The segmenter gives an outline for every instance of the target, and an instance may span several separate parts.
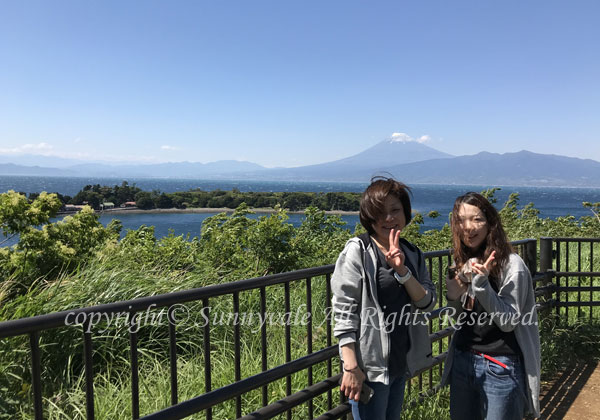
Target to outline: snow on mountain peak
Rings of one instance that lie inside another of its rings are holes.
[[[404,143],[410,142],[425,143],[430,141],[432,137],[426,134],[416,139],[412,137],[405,133],[399,133],[395,132],[390,136],[389,141],[391,143],[399,142]]]

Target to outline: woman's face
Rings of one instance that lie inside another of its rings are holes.
[[[486,218],[482,211],[477,206],[464,203],[459,207],[458,214],[460,236],[463,243],[470,249],[477,249],[486,239],[488,232],[488,226]]]
[[[384,210],[382,215],[379,220],[377,220],[373,227],[376,239],[381,243],[386,243],[388,242],[391,229],[393,229],[401,231],[406,225],[406,220],[402,203],[397,197],[390,195],[386,197],[384,204]]]

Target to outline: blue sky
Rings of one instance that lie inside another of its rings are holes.
[[[355,154],[397,133],[405,133],[407,138],[426,139],[429,146],[454,155],[527,150],[600,160],[600,24],[600,3],[596,1],[503,0],[377,1],[240,1],[79,1],[7,1],[0,2],[0,154],[34,153],[73,158],[151,162],[183,160],[205,162],[226,159],[248,160],[267,166],[295,166],[329,161]]]

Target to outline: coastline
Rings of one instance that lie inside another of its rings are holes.
[[[233,213],[236,209],[226,208],[192,208],[180,209],[176,208],[160,209],[153,209],[145,210],[137,208],[119,208],[117,209],[109,209],[100,211],[96,210],[97,214],[161,214],[194,213],[202,214],[211,213]],[[325,214],[336,215],[358,215],[359,211],[349,211],[335,210],[333,211],[325,211]],[[249,211],[260,214],[270,214],[275,213],[275,209],[271,208],[249,208]],[[293,211],[289,211],[288,209],[287,214],[305,214],[305,210]],[[77,212],[61,212],[57,215],[67,215],[74,214]]]

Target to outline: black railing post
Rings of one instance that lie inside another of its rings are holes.
[[[233,296],[233,311],[235,316],[234,327],[234,378],[236,382],[241,381],[241,342],[240,337],[241,333],[240,328],[240,312],[239,293],[234,291]],[[241,396],[236,396],[236,417],[238,418],[242,416],[242,400]]]
[[[137,328],[136,324],[137,316],[137,312],[130,312],[129,333],[130,344],[131,384],[131,399],[132,419],[134,420],[139,419],[139,376],[138,353],[138,343]]]
[[[540,272],[544,273],[553,268],[553,255],[552,248],[553,242],[552,238],[544,237],[540,237]]]
[[[537,270],[538,265],[537,264],[537,240],[531,240],[525,244],[525,248],[526,264],[533,275]]]
[[[285,322],[285,362],[287,363],[291,362],[291,327],[290,322]],[[286,282],[284,285],[284,309],[286,314],[290,314],[290,320],[291,318],[290,289],[290,283]],[[286,378],[286,396],[292,395],[292,376],[288,375]],[[292,420],[292,411],[288,409],[286,416],[287,420]]]
[[[211,323],[207,322],[204,327],[203,345],[204,355],[204,369],[205,389],[205,393],[209,393],[212,389],[211,364],[211,357],[210,350],[211,352],[210,331],[210,324]],[[209,299],[205,297],[202,301],[202,311],[208,310],[210,313]],[[212,407],[208,407],[205,412],[205,416],[207,420],[212,420]]]
[[[95,416],[94,406],[93,367],[93,350],[91,329],[90,322],[88,321],[83,324],[84,346],[84,363],[85,367],[86,389],[86,420],[94,420]]]
[[[267,371],[268,367],[268,361],[267,338],[267,322],[262,322],[261,329],[261,367],[263,372]],[[264,286],[260,288],[260,309],[263,320],[266,320],[267,313],[266,304],[266,289]],[[268,405],[268,384],[265,384],[262,388],[262,403],[263,407]]]
[[[311,279],[309,276],[306,280],[306,299],[308,320],[307,325],[307,355],[313,354],[313,348],[312,319],[313,315],[312,306],[312,294]],[[309,366],[307,370],[307,379],[309,387],[313,385],[313,371],[312,366]],[[313,418],[314,408],[312,398],[308,402],[309,418]]]
[[[170,370],[171,392],[171,405],[174,405],[178,403],[178,384],[177,361],[176,331],[176,319],[174,313],[174,307],[170,306],[167,312],[169,327],[169,352]]]
[[[43,420],[42,392],[41,385],[41,369],[40,356],[39,337],[40,335],[38,331],[30,333],[31,364],[32,370],[32,383],[34,398],[34,406],[35,420]]]

